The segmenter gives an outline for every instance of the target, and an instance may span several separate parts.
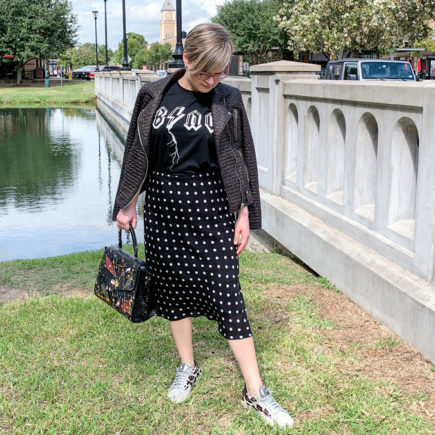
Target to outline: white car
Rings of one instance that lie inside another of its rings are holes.
[[[164,70],[156,70],[154,73],[154,75],[159,77],[162,78],[167,76],[167,72]]]
[[[401,61],[382,59],[347,58],[328,62],[325,73],[323,78],[327,80],[363,80],[367,81],[380,80],[413,81],[417,80],[410,63],[406,61]]]

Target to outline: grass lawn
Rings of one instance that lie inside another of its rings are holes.
[[[0,102],[3,107],[37,107],[40,105],[50,105],[51,107],[60,106],[64,107],[71,105],[88,105],[95,104],[94,82],[88,81],[70,83],[66,82],[63,86],[54,86],[50,88],[38,87],[8,87],[0,88]]]
[[[142,324],[131,324],[91,294],[102,250],[46,259],[0,263],[0,288],[25,289],[32,297],[2,304],[0,310],[0,433],[143,434],[169,433],[174,434],[260,434],[281,432],[268,426],[255,414],[241,407],[239,400],[243,381],[226,341],[218,333],[216,324],[202,317],[194,320],[195,356],[204,373],[190,399],[177,406],[166,399],[166,392],[173,378],[178,361],[167,321],[156,317]],[[314,276],[288,258],[273,254],[256,254],[246,251],[241,258],[241,282],[264,380],[281,404],[291,412],[296,422],[291,434],[427,434],[435,432],[435,370],[412,347],[378,324],[323,279]]]

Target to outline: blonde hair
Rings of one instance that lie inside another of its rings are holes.
[[[229,34],[225,28],[219,24],[213,23],[204,23],[196,26],[189,32],[185,40],[185,45],[184,50],[187,57],[192,66],[194,71],[214,72],[224,70],[229,66],[234,48],[234,44]]]

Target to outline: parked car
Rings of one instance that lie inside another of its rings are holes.
[[[120,66],[110,65],[108,66],[103,66],[99,68],[99,71],[102,72],[118,71],[122,69],[122,67]]]
[[[96,66],[93,66],[88,68],[84,71],[83,72],[83,79],[90,80],[95,78]]]
[[[164,70],[156,70],[154,73],[154,75],[159,77],[162,78],[167,76],[167,72]]]
[[[79,68],[72,71],[72,78],[79,79],[83,78],[82,77],[82,74],[85,69],[89,67],[88,66],[84,66],[84,67]]]
[[[98,72],[99,72],[115,71],[120,70],[123,68],[119,66],[100,66]],[[95,79],[96,68],[92,68],[85,72],[85,78],[89,80],[91,79]]]
[[[329,80],[355,80],[370,81],[379,80],[414,81],[418,80],[415,75],[410,63],[406,61],[401,61],[381,59],[371,59],[349,58],[328,62],[324,79]]]

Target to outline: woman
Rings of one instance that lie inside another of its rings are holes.
[[[168,393],[169,400],[180,403],[187,399],[202,373],[194,358],[192,340],[192,317],[204,316],[217,321],[219,331],[227,340],[239,364],[246,384],[241,399],[244,407],[251,407],[268,422],[283,427],[293,425],[293,419],[279,406],[261,380],[252,336],[238,279],[238,257],[248,242],[251,229],[261,228],[261,218],[256,158],[247,116],[240,93],[237,89],[220,83],[228,74],[228,67],[234,47],[231,38],[223,27],[217,24],[206,23],[197,26],[187,35],[183,57],[185,68],[164,79],[143,85],[137,98],[127,138],[121,175],[115,203],[114,214],[118,228],[128,230],[130,223],[135,229],[137,222],[136,203],[140,192],[146,190],[145,215],[145,238],[148,266],[153,277],[157,315],[168,319],[181,363]]]

